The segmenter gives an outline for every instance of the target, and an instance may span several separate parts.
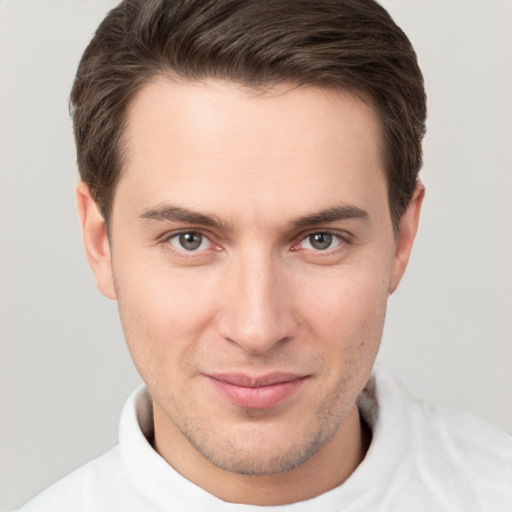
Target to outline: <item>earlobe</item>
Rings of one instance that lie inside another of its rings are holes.
[[[420,182],[416,188],[410,202],[402,216],[400,222],[400,227],[396,237],[396,247],[393,262],[389,292],[391,294],[395,291],[406,269],[418,227],[422,203],[425,192],[425,188]]]
[[[83,240],[86,253],[89,264],[95,276],[98,288],[102,294],[111,299],[116,299],[111,258],[111,252],[105,222],[96,203],[92,197],[88,187],[84,182],[80,182],[77,186],[76,191],[76,204],[82,230]]]

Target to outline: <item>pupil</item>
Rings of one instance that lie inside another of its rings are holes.
[[[201,244],[202,240],[202,236],[196,233],[185,233],[180,235],[179,239],[181,245],[184,249],[191,250],[197,249]]]
[[[327,249],[332,243],[332,235],[325,233],[317,233],[310,236],[310,242],[312,246],[316,249],[323,250]]]

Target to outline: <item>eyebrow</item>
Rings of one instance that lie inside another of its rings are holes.
[[[196,212],[185,208],[168,205],[144,211],[138,218],[143,221],[150,220],[172,222],[181,222],[198,225],[220,230],[228,230],[228,225],[218,217],[214,215],[208,215]],[[368,211],[352,205],[342,205],[330,208],[309,215],[298,217],[290,222],[290,226],[294,229],[300,229],[338,221],[353,219],[369,219]]]
[[[164,206],[153,209],[145,210],[138,218],[144,221],[147,220],[151,220],[173,222],[181,222],[199,225],[221,230],[227,228],[226,224],[219,218],[213,215],[207,215],[192,211],[185,208],[173,206]]]
[[[295,229],[299,229],[307,227],[313,227],[323,224],[352,219],[361,219],[366,220],[370,217],[367,211],[356,206],[350,205],[342,205],[317,212],[311,215],[300,217],[292,221],[291,224]]]

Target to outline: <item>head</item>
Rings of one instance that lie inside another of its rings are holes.
[[[101,292],[118,302],[122,324],[131,354],[153,398],[156,449],[184,475],[227,500],[234,498],[224,487],[227,475],[303,475],[302,499],[340,482],[340,449],[347,471],[360,456],[360,426],[355,402],[370,373],[381,338],[388,295],[395,289],[404,272],[417,228],[423,188],[417,185],[425,109],[421,76],[410,43],[382,8],[370,1],[268,1],[222,1],[150,1],[125,1],[104,20],[82,59],[72,95],[81,182],[78,188],[78,202],[87,253]],[[240,499],[262,504],[276,503],[270,492]]]
[[[387,177],[390,213],[395,230],[414,191],[422,161],[421,143],[425,130],[426,104],[422,77],[413,48],[406,36],[385,10],[372,0],[319,1],[315,0],[269,0],[263,7],[259,0],[200,0],[196,1],[126,0],[110,12],[98,29],[81,59],[71,97],[79,172],[108,222],[117,183],[122,173],[123,155],[122,137],[129,104],[139,90],[157,76],[172,76],[194,81],[213,79],[230,81],[261,91],[281,83],[348,91],[365,97],[377,111],[381,125],[383,158]]]

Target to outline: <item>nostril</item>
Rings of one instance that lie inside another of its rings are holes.
[[[226,340],[230,343],[237,345],[242,348],[244,352],[255,355],[259,355],[267,353],[275,347],[281,347],[286,343],[290,342],[293,338],[293,336],[286,336],[279,338],[267,338],[261,337],[257,339],[241,336],[236,338],[230,337],[226,337]]]

